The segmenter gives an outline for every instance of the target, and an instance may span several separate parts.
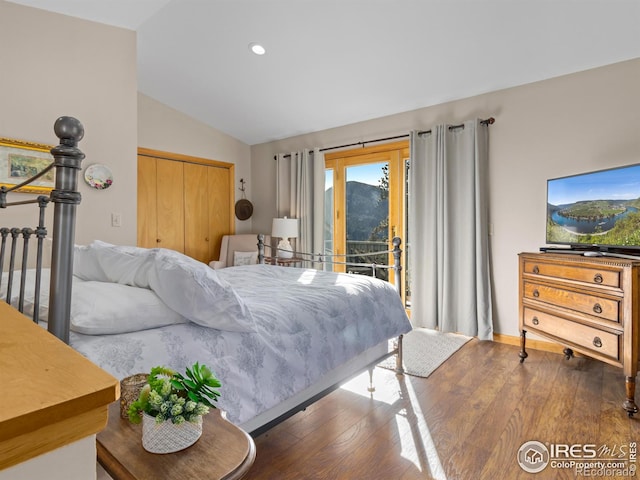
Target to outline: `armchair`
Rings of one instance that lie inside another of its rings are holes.
[[[219,259],[209,262],[209,266],[214,269],[218,269],[237,265],[241,265],[257,263],[258,248],[257,245],[258,243],[257,234],[238,234],[236,235],[224,235],[222,238]],[[265,245],[271,245],[271,237],[265,234]]]

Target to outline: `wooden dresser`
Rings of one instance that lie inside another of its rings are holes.
[[[559,343],[565,347],[564,352],[567,359],[571,358],[574,350],[588,356],[622,368],[625,376],[627,397],[622,405],[630,417],[639,410],[635,402],[635,378],[638,370],[639,318],[639,288],[640,260],[611,257],[586,257],[581,255],[560,253],[520,253],[519,258],[519,320],[521,335],[521,363],[528,355],[526,351],[526,333],[531,332]]]

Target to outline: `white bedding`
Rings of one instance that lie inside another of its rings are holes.
[[[189,320],[167,306],[152,290],[115,283],[87,280],[74,276],[70,312],[70,327],[72,331],[92,335],[123,333],[188,322]],[[42,269],[41,290],[39,310],[39,318],[46,323],[49,307],[49,287],[50,273],[49,269]],[[34,310],[35,270],[29,269],[26,276],[24,306],[23,313],[33,318]],[[10,304],[19,309],[20,271],[14,275]],[[0,285],[0,298],[6,299],[7,276],[5,272]]]
[[[197,314],[203,319],[208,308],[213,323],[218,315],[225,317],[219,328],[208,327],[194,321],[186,321],[184,313],[194,306],[180,306],[179,323],[136,331],[128,331],[145,316],[140,310],[123,322],[124,332],[108,335],[90,335],[78,332],[77,324],[70,333],[70,345],[98,365],[118,378],[141,372],[148,372],[152,366],[161,365],[181,370],[197,361],[211,367],[223,383],[219,406],[227,411],[229,421],[243,425],[309,387],[335,368],[387,340],[408,332],[411,327],[400,298],[391,284],[371,277],[265,265],[233,267],[215,271],[203,264],[185,262],[199,271],[191,275],[186,268],[178,276],[182,283],[171,283],[171,274],[163,280],[174,287],[169,296],[190,299],[199,284],[214,281],[223,287],[220,295],[197,299]],[[243,332],[224,329],[232,319],[236,301],[242,306],[245,320],[250,319],[252,328]],[[98,282],[85,275],[85,281],[78,278],[74,282],[74,303],[89,301],[78,297],[78,285],[111,286],[115,283]],[[166,290],[119,285],[127,288],[151,293],[167,305]],[[111,271],[111,280],[137,277],[148,265],[135,274]],[[99,290],[92,290],[92,299],[100,304]],[[92,328],[98,328],[105,319],[104,313]],[[110,265],[127,264],[110,258]],[[237,300],[229,303],[229,289]],[[141,249],[133,254],[148,255]],[[151,311],[145,321],[153,320]]]

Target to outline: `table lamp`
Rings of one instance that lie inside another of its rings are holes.
[[[293,249],[289,241],[290,238],[296,238],[298,235],[298,220],[285,217],[283,218],[273,218],[271,237],[281,238],[281,239],[277,246],[276,257],[287,259],[293,257]]]

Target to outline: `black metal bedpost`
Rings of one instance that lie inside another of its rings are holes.
[[[394,281],[397,292],[402,299],[402,270],[401,257],[402,251],[400,247],[401,243],[401,238],[395,236],[392,240],[393,249],[392,251],[394,259]],[[397,343],[396,367],[395,371],[397,375],[404,375],[403,360],[403,335],[399,335]]]
[[[258,245],[258,264],[264,264],[265,262],[265,243],[264,245],[265,235],[263,234],[258,234],[257,236],[258,242],[257,247]]]
[[[394,281],[397,292],[402,298],[402,281],[401,274],[402,270],[401,257],[402,251],[400,247],[401,243],[401,238],[395,236],[392,240],[393,249],[392,252],[394,259],[394,264],[393,268],[394,272]]]
[[[76,206],[81,202],[81,196],[77,189],[77,178],[81,163],[85,156],[77,147],[78,142],[84,137],[84,128],[78,120],[72,117],[63,116],[57,119],[54,125],[54,131],[60,140],[60,144],[51,150],[56,170],[55,177],[55,187],[52,191],[50,197],[54,205],[53,236],[51,266],[50,292],[48,322],[48,331],[66,343],[69,342],[71,291],[73,270],[73,251],[75,239]]]
[[[39,208],[39,220],[38,225],[35,230],[37,241],[36,268],[36,274],[34,296],[33,319],[34,323],[38,323],[39,319],[40,297],[42,273],[43,255],[44,240],[47,235],[47,230],[45,226],[45,218],[46,208],[50,200],[48,196],[41,195],[37,197]]]

